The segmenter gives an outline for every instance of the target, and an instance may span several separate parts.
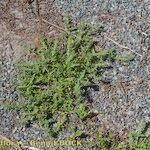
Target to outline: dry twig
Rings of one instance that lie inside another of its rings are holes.
[[[139,15],[136,16],[144,22],[148,24],[150,24],[150,21],[145,19]]]
[[[52,23],[51,23],[48,21],[44,19],[42,19],[42,21],[58,29],[64,32],[67,32],[65,29],[58,26]]]
[[[105,37],[105,38],[111,41],[119,47],[123,49],[129,50],[134,53],[141,57],[142,57],[142,55],[136,52],[130,48],[120,44],[112,39],[106,36]]]

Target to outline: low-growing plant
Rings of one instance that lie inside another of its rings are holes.
[[[22,119],[24,122],[33,121],[37,122],[45,131],[53,136],[57,136],[62,129],[67,127],[70,115],[74,115],[84,121],[89,115],[89,111],[86,105],[86,101],[83,99],[81,99],[81,89],[82,87],[90,84],[89,77],[94,81],[99,78],[96,73],[97,68],[102,68],[107,66],[107,61],[114,61],[116,57],[113,50],[106,50],[98,52],[95,51],[92,35],[96,30],[88,25],[82,24],[76,27],[71,24],[69,18],[64,18],[65,26],[65,32],[58,37],[54,38],[47,38],[43,37],[41,40],[41,48],[35,51],[32,51],[37,57],[36,61],[32,62],[33,61],[27,62],[21,59],[17,64],[18,71],[17,82],[17,88],[22,97],[24,97],[24,101],[19,104],[20,111],[22,114]]]
[[[150,148],[150,124],[148,123],[149,124],[144,124],[142,121],[141,123],[135,132],[129,136],[128,148],[132,150],[149,150]]]
[[[86,109],[85,105],[81,103],[77,108],[76,111],[76,113],[80,119],[85,120],[86,118],[86,116],[87,118],[90,113],[91,112],[87,112]]]
[[[102,150],[107,150],[111,149],[111,148],[113,144],[113,140],[110,133],[103,133],[102,131],[98,131],[100,132],[97,132],[95,139],[89,142],[86,142],[86,143],[90,149],[95,149],[93,148],[97,149]]]
[[[88,143],[90,149],[95,148],[99,150],[149,150],[150,148],[150,128],[147,126],[146,128],[146,124],[142,122],[141,122],[139,126],[135,132],[131,133],[125,141],[123,141],[119,139],[114,140],[110,133],[105,133],[101,131],[97,133],[97,136],[95,140]]]
[[[117,56],[115,59],[118,61],[125,62],[129,63],[130,62],[134,59],[134,56],[132,55],[126,55],[128,56],[124,56],[120,57],[122,56]]]

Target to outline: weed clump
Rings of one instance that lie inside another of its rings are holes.
[[[149,124],[147,123],[141,122],[136,130],[136,131],[133,132],[129,134],[126,140],[122,139],[119,138],[121,137],[113,137],[113,135],[110,131],[106,132],[107,131],[102,131],[100,130],[97,134],[95,140],[92,141],[87,143],[89,148],[91,149],[95,148],[101,150],[149,150],[150,148],[150,133]]]
[[[18,70],[18,81],[17,86],[20,93],[24,98],[24,102],[19,104],[19,108],[22,113],[22,119],[26,122],[30,121],[34,121],[38,123],[45,131],[53,136],[57,136],[62,129],[66,127],[70,116],[74,115],[84,121],[88,116],[90,112],[86,106],[86,101],[81,100],[81,89],[82,87],[90,84],[89,77],[93,80],[97,80],[99,78],[96,74],[97,68],[102,68],[107,66],[106,60],[115,60],[114,54],[112,50],[96,52],[94,48],[94,43],[92,37],[93,29],[93,28],[87,25],[82,24],[77,27],[72,27],[68,18],[65,21],[65,32],[59,36],[61,38],[41,38],[41,47],[38,51],[34,52],[38,56],[36,62],[26,62],[22,60],[17,64]],[[61,45],[63,41],[63,51]]]

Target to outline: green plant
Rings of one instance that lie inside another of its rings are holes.
[[[91,149],[94,148],[101,150],[109,150],[112,146],[113,139],[112,138],[110,133],[104,133],[101,131],[97,133],[95,139],[94,140],[87,143],[89,148]]]
[[[41,38],[41,48],[37,51],[31,51],[37,56],[37,60],[33,62],[32,61],[28,62],[21,60],[17,63],[18,73],[18,78],[17,88],[20,93],[24,98],[23,103],[19,103],[20,111],[22,114],[22,118],[23,122],[34,121],[38,123],[45,131],[53,136],[57,136],[62,129],[66,127],[69,120],[70,116],[74,115],[84,121],[88,116],[90,112],[86,106],[86,102],[80,99],[81,95],[81,89],[82,87],[90,84],[89,77],[94,81],[99,78],[96,74],[97,68],[102,68],[107,66],[107,61],[114,61],[115,59],[114,51],[112,50],[96,52],[94,48],[94,43],[92,37],[92,33],[96,31],[96,27],[93,31],[93,28],[88,25],[82,24],[76,27],[71,24],[69,18],[64,18],[65,26],[65,32],[58,37],[54,38]]]
[[[80,103],[76,110],[76,113],[80,119],[85,120],[88,116],[90,113],[91,112],[87,112],[84,104],[81,103],[81,105]]]
[[[115,58],[117,61],[126,62],[128,63],[134,59],[134,56],[132,55],[128,55],[126,56],[118,56]]]
[[[84,132],[80,130],[76,130],[78,131],[75,131],[75,138],[80,137],[84,134]]]
[[[128,146],[130,150],[149,150],[150,148],[150,128],[148,127],[145,132],[144,129],[145,124],[142,122],[139,126],[138,128],[134,133],[129,136],[129,142]]]
[[[92,141],[89,143],[88,144],[90,148],[96,148],[100,150],[149,150],[150,148],[150,128],[148,127],[145,132],[144,129],[146,125],[147,124],[142,123],[141,123],[135,132],[131,133],[127,139],[126,141],[122,141],[118,139],[116,140],[114,140],[110,133],[105,133],[101,131],[97,133],[96,139],[93,141]]]

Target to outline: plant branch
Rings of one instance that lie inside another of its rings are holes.
[[[142,57],[142,55],[136,52],[130,48],[120,44],[112,39],[106,36],[105,37],[105,38],[111,41],[119,47],[123,49],[129,50],[134,53],[141,57]]]
[[[58,26],[44,19],[42,19],[42,21],[58,29],[64,32],[67,32],[65,29]]]
[[[54,24],[42,18],[42,21],[60,30],[61,31],[66,32],[64,33],[71,34],[65,30],[65,29]],[[79,39],[80,40],[76,35],[72,35],[75,37]]]

